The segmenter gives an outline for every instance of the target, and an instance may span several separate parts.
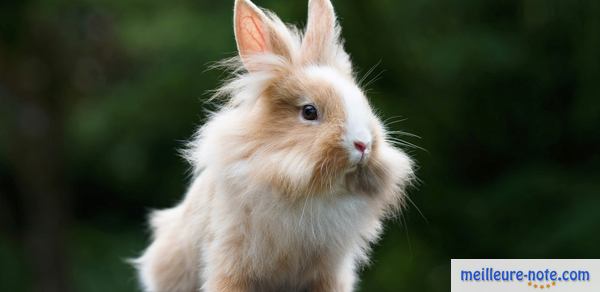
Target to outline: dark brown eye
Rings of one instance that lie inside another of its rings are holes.
[[[318,112],[316,108],[312,105],[304,105],[302,109],[302,115],[304,119],[309,121],[313,121],[318,119]]]

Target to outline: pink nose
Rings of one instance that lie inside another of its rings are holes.
[[[355,148],[362,153],[364,153],[367,147],[368,146],[364,143],[359,141],[355,141],[354,144]]]

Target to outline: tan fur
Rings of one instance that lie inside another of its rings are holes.
[[[324,82],[296,72],[295,74],[285,74],[274,80],[271,86],[265,91],[264,98],[259,101],[255,111],[256,119],[256,124],[250,125],[249,136],[253,137],[251,142],[256,144],[257,148],[269,144],[272,150],[288,149],[292,148],[309,156],[315,161],[317,170],[310,179],[303,183],[286,181],[287,177],[270,177],[270,175],[277,172],[267,168],[256,174],[273,185],[279,187],[282,192],[289,195],[296,194],[312,194],[325,193],[333,184],[332,180],[338,177],[341,172],[347,167],[346,150],[338,146],[341,139],[344,117],[344,111],[341,107],[341,97],[337,95],[334,89]],[[297,123],[302,102],[309,99],[321,112],[322,123],[318,125],[310,125]],[[327,148],[325,156],[321,149]],[[277,137],[276,141],[272,137]]]
[[[338,35],[338,31],[336,31],[336,21],[331,4],[328,0],[309,0],[309,16],[305,36],[303,40],[302,51],[302,60],[304,64],[314,63],[321,64],[326,63],[331,56],[327,55],[335,48]]]
[[[330,0],[310,0],[308,26],[304,39],[295,29],[289,28],[274,15],[259,9],[248,0],[236,0],[234,25],[242,67],[233,68],[236,75],[217,92],[231,99],[198,132],[187,153],[187,157],[194,167],[194,179],[183,201],[174,208],[153,213],[151,217],[153,241],[141,257],[135,261],[144,290],[156,292],[219,291],[352,291],[356,282],[355,272],[358,266],[367,262],[370,243],[377,241],[382,229],[382,220],[397,211],[403,202],[405,187],[412,179],[412,163],[408,156],[388,143],[385,130],[378,118],[374,115],[366,98],[355,82],[348,56],[343,49]],[[318,109],[319,117],[317,121],[306,121],[301,114],[302,106],[312,104]],[[368,151],[361,155],[353,146],[356,139],[369,143]]]

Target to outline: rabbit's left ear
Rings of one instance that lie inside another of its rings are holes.
[[[336,17],[333,6],[330,0],[309,0],[309,9],[307,26],[302,44],[302,58],[305,63],[326,63],[330,52],[336,49],[339,34],[337,24]]]

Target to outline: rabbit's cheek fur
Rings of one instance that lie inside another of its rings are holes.
[[[306,75],[317,80],[322,80],[323,86],[330,87],[334,91],[337,98],[336,102],[342,105],[344,114],[343,119],[344,123],[343,128],[342,141],[343,147],[347,149],[349,163],[350,162],[353,166],[363,159],[363,153],[355,148],[354,143],[359,142],[367,145],[366,154],[370,152],[373,144],[372,123],[374,116],[371,111],[367,100],[362,91],[357,87],[352,79],[347,77],[334,68],[325,66],[310,66],[305,69]]]
[[[329,193],[340,184],[342,176],[350,165],[347,149],[344,145],[345,117],[346,115],[340,95],[330,83],[311,76],[306,76],[304,72],[296,72],[287,76],[283,77],[281,81],[274,81],[272,86],[267,89],[261,98],[257,102],[255,120],[247,124],[259,125],[250,129],[254,142],[269,150],[260,152],[262,162],[274,159],[273,168],[266,174],[271,184],[281,190],[284,194],[298,198],[303,198],[308,195],[324,194]],[[313,104],[319,109],[319,120],[315,122],[304,121],[300,115],[300,107],[305,104]],[[263,163],[257,166],[260,172],[267,171]]]

